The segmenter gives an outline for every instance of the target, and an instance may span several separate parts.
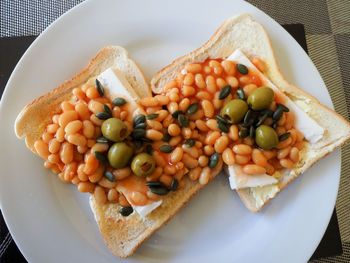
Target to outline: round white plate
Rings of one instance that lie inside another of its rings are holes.
[[[82,70],[101,48],[108,45],[120,45],[126,48],[144,71],[149,80],[154,73],[175,59],[195,49],[207,41],[225,19],[237,13],[248,12],[264,25],[271,37],[281,69],[288,80],[311,93],[327,106],[333,107],[327,90],[318,72],[304,51],[282,27],[261,11],[245,2],[228,0],[222,1],[203,0],[199,1],[178,0],[174,1],[126,1],[107,0],[84,2],[61,17],[47,29],[31,46],[18,64],[9,81],[1,102],[0,127],[1,156],[0,160],[1,174],[0,192],[1,204],[6,221],[14,238],[29,262],[114,262],[119,261],[106,247],[89,208],[87,195],[78,193],[73,186],[65,184],[43,167],[43,161],[28,150],[23,142],[15,137],[13,126],[17,114],[28,102],[52,89]],[[258,214],[252,214],[244,207],[236,194],[229,189],[227,177],[222,173],[195,197],[165,226],[144,243],[127,262],[304,262],[309,259],[322,237],[330,218],[336,199],[340,173],[340,151],[335,151],[294,182]]]

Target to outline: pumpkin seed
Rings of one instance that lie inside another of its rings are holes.
[[[145,185],[148,186],[163,186],[163,183],[159,181],[148,181],[150,182],[146,182]]]
[[[111,182],[115,182],[115,178],[112,172],[108,171],[106,171],[105,170],[104,175],[107,179],[108,180]]]
[[[110,115],[111,116],[112,116],[112,112],[108,105],[106,104],[103,105],[104,112]]]
[[[151,114],[146,117],[148,121],[149,120],[152,120],[158,117],[160,115],[155,113],[153,114]]]
[[[248,136],[249,134],[248,130],[246,129],[241,129],[239,132],[239,136],[240,138],[244,138]]]
[[[169,190],[164,186],[149,186],[149,190],[153,193],[159,195],[164,195],[168,194]]]
[[[178,118],[179,114],[184,114],[183,111],[179,110],[177,110],[173,113],[172,114],[173,119],[174,118]]]
[[[145,123],[145,121],[146,119],[144,114],[141,114],[139,115],[135,118],[133,122],[133,126],[136,127],[136,125],[140,124],[141,123]]]
[[[188,108],[186,112],[191,115],[195,113],[199,108],[199,103],[195,103],[191,104]]]
[[[97,89],[99,94],[100,94],[101,97],[104,96],[104,89],[102,85],[98,79],[97,78],[95,82],[96,86],[96,90]]]
[[[279,107],[278,107],[275,112],[274,112],[272,117],[275,122],[279,121],[281,118],[283,114],[283,109]]]
[[[150,155],[154,154],[153,153],[153,147],[151,145],[147,145],[146,148],[146,152]]]
[[[224,99],[231,93],[231,89],[232,89],[230,85],[227,85],[225,86],[220,90],[218,98],[220,99],[218,100],[222,100]]]
[[[146,132],[145,129],[134,129],[131,134],[132,137],[136,139],[139,139],[145,136]]]
[[[195,139],[191,138],[192,139],[187,139],[185,142],[186,147],[188,147],[189,148],[194,146],[195,144]]]
[[[211,168],[213,168],[218,164],[219,160],[219,154],[217,153],[215,153],[210,156],[208,166]]]
[[[281,109],[285,112],[289,112],[289,108],[282,104],[276,103],[277,107],[283,108]]]
[[[165,153],[169,153],[173,151],[174,149],[172,146],[168,145],[161,145],[163,146],[159,146],[161,147],[159,148],[161,152]]]
[[[218,128],[223,132],[226,133],[230,132],[229,131],[229,127],[228,129],[227,125],[220,121],[217,121]]]
[[[103,120],[109,119],[111,117],[108,113],[104,112],[99,112],[101,113],[98,113],[95,115],[98,119]]]
[[[178,116],[178,120],[179,124],[183,127],[188,127],[189,125],[189,121],[187,117],[183,114],[179,114]]]
[[[123,216],[129,216],[132,212],[133,214],[133,208],[131,206],[128,206],[120,208],[119,213]]]
[[[140,149],[143,145],[143,141],[139,140],[135,140],[133,141],[136,148],[136,149]]]
[[[133,128],[138,129],[146,129],[147,126],[146,123],[140,123],[138,124]]]
[[[163,136],[162,141],[165,142],[169,142],[171,138],[172,137],[168,134],[170,133],[165,133]]]
[[[290,137],[290,132],[287,132],[279,136],[279,141],[283,141]]]
[[[246,125],[248,125],[248,123],[252,123],[252,120],[254,116],[252,115],[254,115],[252,110],[250,108],[245,115],[244,118],[243,123]]]
[[[278,128],[277,127],[277,122],[274,122],[271,127],[274,129]]]
[[[268,114],[267,115],[269,116],[267,117],[272,117],[273,115],[273,111],[269,109],[264,109],[266,110],[263,110],[259,113],[262,115]]]
[[[238,71],[242,74],[244,75],[248,74],[248,69],[245,65],[241,64],[237,64],[236,66]]]
[[[254,126],[250,126],[249,133],[250,138],[254,139],[255,134],[255,130]]]
[[[256,126],[259,126],[263,124],[268,117],[269,113],[267,112],[266,112],[257,123]]]
[[[96,151],[95,153],[94,151],[94,155],[97,160],[103,163],[108,163],[108,158],[101,152]]]
[[[242,88],[239,87],[236,92],[237,92],[238,98],[244,100],[245,98],[245,94]]]
[[[96,142],[103,143],[108,143],[109,141],[107,138],[103,137],[98,137],[96,140]]]
[[[172,191],[176,191],[176,189],[177,189],[179,184],[178,180],[174,178],[171,183],[170,188]]]
[[[227,120],[219,115],[218,115],[214,118],[216,118],[216,120],[221,122],[225,124],[228,124],[228,120]]]
[[[115,98],[113,101],[113,104],[116,106],[121,106],[126,104],[127,103],[125,99],[121,97],[117,97],[119,98]]]
[[[141,140],[147,143],[153,143],[153,140],[150,139],[145,137],[142,137]]]

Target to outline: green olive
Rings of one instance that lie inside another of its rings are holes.
[[[135,175],[144,177],[149,175],[152,174],[155,169],[155,165],[156,165],[154,158],[150,155],[146,153],[140,153],[134,157],[131,164],[131,168]]]
[[[239,99],[235,99],[230,101],[223,107],[221,116],[226,119],[229,123],[233,123],[236,124],[240,122],[246,113],[248,109],[248,105],[247,104],[244,100]]]
[[[264,149],[268,150],[273,148],[276,147],[279,142],[278,136],[274,129],[269,126],[265,125],[261,125],[256,129],[255,140],[258,146]]]
[[[274,97],[274,93],[272,89],[267,87],[260,87],[251,92],[251,93],[248,97],[247,101],[253,110],[262,110],[268,108],[269,106],[272,102]]]
[[[101,129],[104,137],[111,141],[118,142],[123,141],[128,135],[128,131],[127,127],[124,123],[124,122],[119,119],[115,118],[109,118],[103,122]]]
[[[108,158],[110,165],[114,168],[119,169],[125,167],[129,162],[133,154],[133,148],[129,146],[125,143],[121,142],[122,143],[116,143],[112,145],[109,149],[108,154]]]

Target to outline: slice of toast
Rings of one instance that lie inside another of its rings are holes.
[[[92,77],[96,76],[111,67],[119,69],[127,79],[134,91],[128,91],[136,102],[141,99],[139,98],[152,96],[149,86],[143,74],[134,61],[131,60],[127,52],[124,48],[113,46],[105,48],[100,52],[90,62],[87,68],[77,75],[57,88],[42,96],[34,100],[23,109],[18,116],[15,123],[15,132],[18,137],[25,140],[28,148],[35,153],[34,142],[40,138],[53,115],[59,112],[61,101],[70,100],[73,95],[72,91],[75,87],[79,87],[85,83]],[[92,195],[90,198],[90,205],[93,212],[101,233],[107,245],[114,254],[122,258],[130,256],[138,247],[158,229],[173,217],[199,190],[203,186],[198,183],[187,179],[184,187],[163,197],[163,201],[161,205],[144,218],[140,217],[136,212],[126,218],[119,214],[120,205],[116,204],[101,204],[96,201]],[[222,160],[212,172],[210,176],[210,181],[222,170]],[[132,96],[136,92],[138,96]]]
[[[209,58],[215,59],[220,58],[224,59],[231,55],[236,49],[240,49],[250,59],[258,57],[264,61],[266,67],[264,74],[299,107],[325,129],[325,133],[321,140],[313,144],[306,142],[305,147],[300,153],[300,159],[293,170],[289,172],[286,171],[277,185],[255,188],[250,188],[242,189],[237,191],[240,197],[248,209],[253,212],[258,212],[285,187],[299,175],[304,172],[316,162],[350,139],[350,124],[341,116],[332,110],[319,103],[313,96],[289,83],[288,83],[279,70],[269,37],[263,26],[257,22],[248,14],[241,14],[230,18],[218,29],[208,42],[193,52],[177,59],[172,63],[157,73],[151,80],[151,87],[154,93],[160,93],[165,84],[175,78],[176,74],[182,70],[186,64],[202,62]]]

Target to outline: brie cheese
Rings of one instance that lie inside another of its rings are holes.
[[[270,80],[255,67],[252,63],[241,51],[238,49],[230,55],[226,60],[232,60],[251,68],[254,68],[261,78],[265,81],[267,85],[282,97],[285,99],[285,104],[295,115],[295,128],[299,130],[309,142],[314,143],[321,139],[324,133],[324,129],[314,120],[311,118],[302,110],[287,96],[280,91]]]
[[[262,187],[258,187],[250,188],[250,190],[255,199],[256,203],[258,206],[259,207],[263,206],[265,203],[267,201],[275,196],[278,191],[280,191],[280,189],[278,185],[276,184],[274,185],[269,185]]]

